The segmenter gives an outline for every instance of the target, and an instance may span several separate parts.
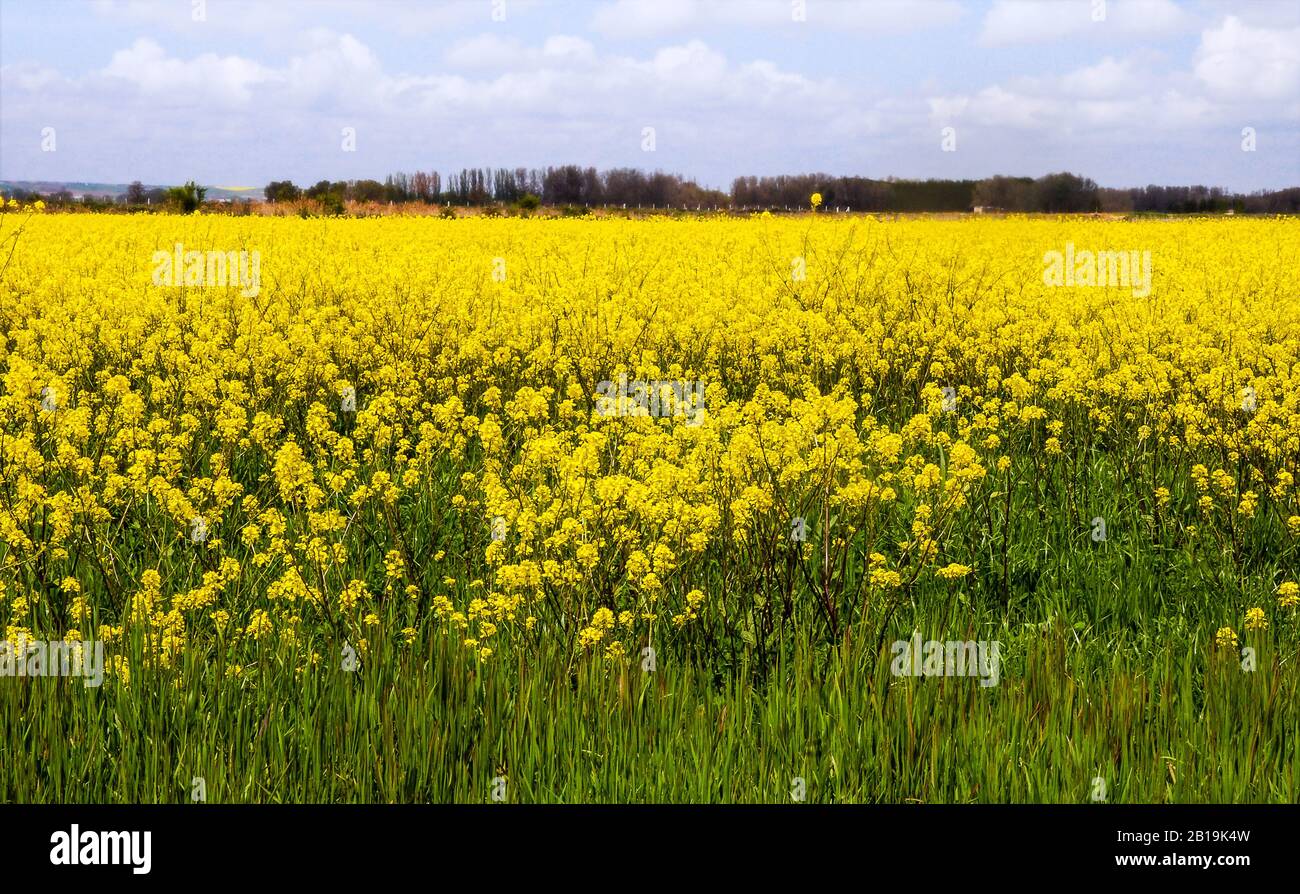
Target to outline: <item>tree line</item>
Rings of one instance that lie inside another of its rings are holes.
[[[302,189],[290,181],[273,181],[263,190],[267,202],[291,202],[306,198],[327,203],[361,202],[398,203],[418,202],[467,206],[500,205],[598,206],[611,205],[634,207],[712,207],[729,205],[729,196],[722,191],[706,189],[679,175],[622,168],[600,171],[593,167],[571,165],[545,168],[486,169],[466,168],[443,177],[437,171],[390,174],[382,183],[376,180],[322,181]]]
[[[998,176],[977,180],[876,180],[860,177],[834,177],[822,174],[736,178],[731,189],[732,204],[748,207],[799,207],[814,192],[820,193],[827,208],[845,206],[856,211],[881,212],[958,212],[978,209],[1020,213],[1038,212],[1047,213],[1208,213],[1234,211],[1241,213],[1300,213],[1300,187],[1243,194],[1206,186],[1150,186],[1131,188],[1106,188],[1085,177],[1063,171],[1037,178]]]
[[[303,190],[286,180],[268,184],[264,194],[270,202],[290,202],[305,198],[342,206],[346,202],[408,203],[419,202],[465,206],[503,205],[702,209],[706,208],[792,210],[807,208],[811,194],[820,193],[824,209],[866,212],[963,212],[975,209],[1011,212],[1078,213],[1104,212],[1205,213],[1233,211],[1245,213],[1300,213],[1300,187],[1244,194],[1202,185],[1107,188],[1086,177],[1067,172],[1053,173],[1038,178],[1002,176],[960,180],[908,180],[813,174],[737,177],[727,192],[705,188],[680,175],[621,168],[599,171],[595,168],[570,165],[538,169],[463,169],[444,178],[437,171],[391,174],[384,180],[321,181]]]
[[[957,180],[916,180],[811,174],[737,177],[727,191],[706,188],[680,175],[621,167],[602,171],[589,166],[566,165],[542,168],[465,168],[444,176],[436,171],[397,172],[381,180],[322,181],[302,188],[288,180],[272,181],[263,190],[267,203],[312,203],[326,214],[343,214],[350,203],[536,208],[543,205],[571,209],[602,207],[635,209],[732,210],[805,210],[813,193],[821,194],[823,210],[865,212],[964,212],[969,211],[1071,213],[1300,213],[1300,186],[1242,194],[1204,185],[1103,188],[1091,179],[1065,171],[1036,178],[1004,176]],[[51,205],[90,205],[97,209],[175,206],[188,212],[203,203],[202,187],[146,188],[137,180],[119,198],[77,199],[65,191],[45,196],[15,188],[11,195],[24,202],[41,198]]]

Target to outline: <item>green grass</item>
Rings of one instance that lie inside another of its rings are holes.
[[[886,660],[875,664],[861,638],[821,652],[802,637],[762,682],[744,668],[721,680],[690,662],[657,655],[656,670],[598,659],[569,671],[570,655],[552,651],[533,661],[479,663],[435,628],[409,647],[384,640],[354,673],[332,665],[297,674],[293,661],[269,652],[237,682],[196,650],[173,671],[139,671],[129,684],[86,688],[80,680],[6,680],[0,687],[0,726],[6,736],[0,788],[6,799],[28,802],[189,801],[200,776],[210,802],[480,802],[492,800],[495,778],[503,777],[509,802],[790,802],[800,776],[809,802],[1085,802],[1092,798],[1095,777],[1104,778],[1109,802],[1295,802],[1300,799],[1300,696],[1295,675],[1267,644],[1259,649],[1257,671],[1245,673],[1234,659],[1170,645],[1130,648],[1060,625],[1002,629],[992,620],[947,628],[954,636],[1000,639],[1006,656],[999,686],[981,687],[975,678],[891,679]],[[923,630],[937,629],[937,619],[919,614],[907,621]]]
[[[1295,802],[1300,800],[1300,710],[1294,614],[1271,607],[1268,630],[1243,632],[1237,619],[1249,605],[1273,606],[1271,588],[1293,558],[1279,524],[1259,526],[1252,542],[1194,544],[1181,527],[1126,502],[1114,453],[1099,452],[1095,460],[1035,481],[1029,473],[1005,479],[1015,499],[978,505],[951,539],[969,545],[977,573],[959,582],[921,581],[891,608],[846,609],[835,640],[807,591],[796,587],[793,615],[781,620],[780,574],[767,592],[732,587],[726,610],[732,627],[665,641],[649,673],[636,653],[622,661],[574,653],[571,630],[535,639],[481,663],[444,624],[396,594],[379,602],[380,630],[397,630],[417,618],[413,643],[378,634],[357,671],[342,670],[341,640],[314,633],[297,646],[267,645],[233,677],[220,639],[195,637],[175,668],[152,667],[138,631],[126,650],[134,673],[128,686],[111,677],[97,690],[77,680],[0,678],[0,798],[21,802],[166,802],[191,800],[198,776],[210,802],[484,802],[503,792],[509,802],[790,802],[799,777],[808,802],[1086,802],[1102,778],[1108,802]],[[925,639],[998,640],[1004,662],[997,687],[966,677],[911,679],[890,676],[888,644],[917,630]],[[402,520],[412,551],[421,556],[455,545],[429,503]],[[1231,623],[1255,651],[1255,670],[1244,671],[1237,652],[1214,648],[1214,631]],[[1089,518],[1108,518],[1107,540],[1091,541]],[[355,546],[382,576],[382,548]],[[460,560],[452,554],[446,567],[421,566],[420,575],[437,580]],[[850,560],[841,586],[847,591],[863,570]],[[742,555],[738,564],[763,565],[761,555]],[[57,620],[56,597],[40,606]],[[309,648],[323,657],[303,670]]]

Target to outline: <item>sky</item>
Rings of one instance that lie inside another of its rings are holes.
[[[1244,191],[1300,185],[1300,2],[1291,0],[559,0],[0,0],[0,179],[262,186],[271,180],[378,179],[396,171],[573,164],[665,170],[725,189],[735,176],[812,172],[885,178],[973,178],[1070,170],[1109,186],[1200,184]]]

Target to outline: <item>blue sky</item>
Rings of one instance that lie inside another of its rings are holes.
[[[571,163],[669,170],[724,187],[737,175],[816,171],[883,177],[975,177],[1073,170],[1111,186],[1193,182],[1244,190],[1300,185],[1300,4],[1292,0],[615,0],[425,0],[0,0],[0,179],[175,182],[191,178],[213,185],[261,186],[271,179],[381,178],[391,171]],[[1246,127],[1255,129],[1254,152],[1241,149]],[[947,126],[955,133],[955,152],[942,148]],[[344,147],[344,128],[355,132],[355,152]],[[645,128],[654,128],[654,151],[646,151]]]

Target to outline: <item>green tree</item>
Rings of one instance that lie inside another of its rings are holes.
[[[199,186],[192,179],[182,186],[172,187],[168,189],[166,194],[168,202],[173,204],[186,214],[192,213],[200,207],[206,195],[206,188]]]
[[[291,181],[273,181],[264,188],[264,196],[267,201],[272,203],[298,200],[302,191]]]

